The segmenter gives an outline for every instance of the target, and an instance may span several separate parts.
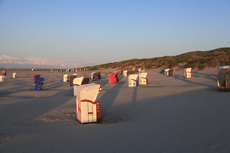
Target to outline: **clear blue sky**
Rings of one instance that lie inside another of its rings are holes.
[[[69,63],[62,66],[64,67],[84,66],[119,61],[136,58],[150,58],[171,55],[177,55],[186,52],[199,50],[204,51],[222,47],[230,47],[230,0],[64,0],[0,0],[0,68],[2,63],[9,63],[13,64],[14,60],[22,63],[33,64],[32,61],[37,60],[40,65],[44,64],[49,65],[48,61],[52,61],[55,67],[57,62]],[[41,61],[42,59],[47,59],[43,64]],[[7,57],[1,55],[8,55]]]

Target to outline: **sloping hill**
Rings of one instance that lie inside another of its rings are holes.
[[[188,67],[203,69],[207,67],[216,67],[220,65],[230,65],[230,47],[226,47],[224,48],[220,48],[208,51],[195,51],[182,54],[174,56],[169,56],[159,57],[144,59],[135,59],[127,60],[119,62],[110,63],[93,66],[87,67],[83,67],[83,69],[94,70],[111,68],[115,68],[126,69],[130,67],[143,68],[148,69],[160,67],[165,67],[172,68],[178,66],[186,68]]]

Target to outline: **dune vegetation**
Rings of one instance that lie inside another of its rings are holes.
[[[208,67],[217,67],[220,65],[230,65],[230,47],[226,47],[224,48],[220,48],[208,51],[194,51],[174,56],[168,56],[151,58],[139,59],[133,59],[117,62],[98,65],[86,67],[82,67],[82,69],[93,70],[105,69],[109,68],[113,68],[126,69],[131,67],[149,69],[157,68],[161,67],[168,68],[179,67],[186,68],[190,67],[193,69],[204,69]]]

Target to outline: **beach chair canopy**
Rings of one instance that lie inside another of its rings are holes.
[[[165,69],[164,72],[169,72],[170,69]]]
[[[33,77],[33,81],[35,81],[35,77],[39,77],[40,79],[40,74],[35,74]]]
[[[110,73],[109,76],[110,78],[114,78],[118,76],[116,75],[119,73],[115,72],[112,72],[114,73]]]
[[[138,74],[132,74],[128,76],[128,79],[131,80],[137,80]]]
[[[139,78],[146,78],[147,77],[147,73],[145,72],[143,73],[141,73],[139,74]]]
[[[77,99],[79,103],[82,100],[88,100],[94,102],[95,102],[98,94],[101,90],[101,86],[100,84],[90,83],[92,84],[88,84],[82,85],[78,87],[76,92],[77,94]],[[79,104],[80,106],[80,103]]]
[[[79,87],[82,83],[83,79],[83,77],[77,77],[79,78],[74,78],[73,81],[73,85],[78,85]]]
[[[128,70],[123,70],[123,74],[128,72]]]
[[[220,65],[219,70],[222,69],[228,69],[229,67],[229,65],[225,65],[227,66],[221,66]]]
[[[191,72],[191,68],[186,68],[184,71],[187,73]]]

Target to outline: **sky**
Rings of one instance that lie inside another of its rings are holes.
[[[75,68],[95,65],[137,58],[139,59],[178,55],[186,52],[195,51],[205,51],[223,47],[230,47],[230,0],[64,0],[0,0],[0,67],[53,68]]]

